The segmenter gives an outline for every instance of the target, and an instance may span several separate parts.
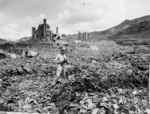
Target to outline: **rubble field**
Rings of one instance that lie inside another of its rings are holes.
[[[144,110],[148,107],[148,75],[149,77],[148,68],[148,58],[141,55],[129,55],[115,54],[108,59],[102,60],[99,58],[95,58],[96,63],[88,62],[87,58],[70,58],[73,67],[69,69],[66,73],[68,80],[60,79],[54,86],[50,85],[55,76],[56,64],[54,64],[52,59],[39,57],[35,58],[24,58],[10,59],[8,58],[0,60],[0,96],[0,103],[8,107],[8,111],[19,112],[36,112],[40,113],[63,114],[143,114]]]

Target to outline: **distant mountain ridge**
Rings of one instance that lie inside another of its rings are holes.
[[[127,20],[117,26],[112,28],[106,31],[112,31],[113,29],[117,29],[113,31],[115,32],[112,32],[108,38],[109,39],[115,40],[122,39],[149,39],[150,37],[150,16],[147,16],[139,18],[129,21],[130,20]]]
[[[30,37],[24,37],[20,39],[19,38],[18,42],[23,42],[28,41],[32,38]]]
[[[121,23],[120,24],[103,31],[101,31],[89,32],[89,33],[91,40],[98,40],[105,39],[112,40],[129,39],[150,39],[150,15],[146,16],[138,18],[131,20],[126,20]],[[78,38],[78,34],[73,34],[75,35],[69,35],[69,37],[76,38]]]

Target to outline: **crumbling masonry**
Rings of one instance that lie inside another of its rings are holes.
[[[47,24],[46,19],[43,19],[43,24],[39,24],[38,29],[37,27],[37,31],[35,27],[32,27],[32,40],[45,41],[51,41],[49,40],[53,41],[54,39],[54,33],[50,30],[50,26],[51,25]],[[58,34],[58,26],[56,29],[56,34]]]
[[[84,41],[88,39],[89,39],[90,36],[88,36],[90,35],[85,32],[83,33],[79,32],[78,35],[78,40],[83,40]]]

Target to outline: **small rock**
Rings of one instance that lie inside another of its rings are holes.
[[[103,101],[108,101],[107,97],[103,97]]]
[[[147,108],[145,111],[146,114],[150,114],[150,109]]]
[[[97,103],[96,104],[100,102],[101,99],[99,98],[94,98],[93,101],[93,103]]]
[[[87,100],[88,104],[88,109],[90,109],[90,110],[95,108],[96,106],[93,102],[92,104],[92,100],[90,99]]]
[[[99,114],[99,108],[96,108],[92,110],[92,114]]]
[[[16,59],[17,57],[17,55],[16,54],[8,53],[7,52],[7,56],[12,59]]]
[[[137,91],[133,91],[132,94],[135,95],[137,94]]]
[[[116,104],[115,104],[112,106],[116,109],[118,109],[120,107]]]
[[[82,108],[80,110],[81,113],[86,113],[88,111],[86,109]]]

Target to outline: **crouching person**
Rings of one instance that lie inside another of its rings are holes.
[[[57,63],[57,67],[56,76],[53,82],[52,81],[52,85],[53,85],[57,82],[60,77],[64,78],[62,79],[67,79],[65,74],[66,70],[65,67],[67,63],[68,65],[68,61],[67,58],[65,54],[66,53],[66,49],[63,47],[60,48],[60,53],[58,54],[57,55],[55,58],[54,62]]]

